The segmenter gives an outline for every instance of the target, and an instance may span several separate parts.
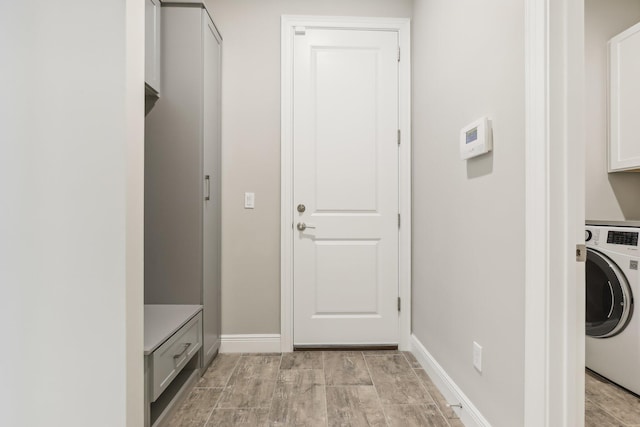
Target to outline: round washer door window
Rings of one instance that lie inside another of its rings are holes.
[[[588,247],[587,251],[586,274],[586,332],[587,336],[599,338],[611,337],[622,332],[631,318],[633,301],[630,287],[624,274],[615,263],[605,255]]]

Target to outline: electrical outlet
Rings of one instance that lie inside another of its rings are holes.
[[[482,371],[482,347],[478,343],[474,341],[473,344],[473,365],[476,370],[481,373]]]
[[[255,207],[255,193],[251,192],[245,192],[245,196],[244,207],[246,209],[254,209]]]

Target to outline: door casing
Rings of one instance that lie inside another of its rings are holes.
[[[281,216],[281,333],[280,340],[282,353],[293,351],[293,239],[294,235],[292,209],[293,201],[293,40],[297,27],[331,29],[363,29],[375,31],[394,31],[398,33],[400,50],[399,73],[399,128],[401,135],[401,142],[399,146],[399,211],[401,224],[399,230],[399,285],[398,294],[401,300],[398,337],[400,350],[409,350],[409,342],[411,331],[411,162],[411,101],[410,20],[406,18],[372,18],[305,16],[283,16],[281,23]]]
[[[584,426],[585,296],[584,285],[585,273],[584,264],[576,262],[576,244],[584,244],[585,204],[584,87],[584,0],[525,0],[525,84],[526,92],[525,167],[526,171],[525,304],[524,427]]]

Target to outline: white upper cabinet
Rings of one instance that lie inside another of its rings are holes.
[[[161,16],[161,4],[160,0],[145,0],[145,81],[148,91],[157,95],[160,91],[160,38]]]
[[[640,23],[639,23],[611,39],[609,43],[609,58],[610,62],[609,75],[610,85],[609,104],[609,172],[623,171],[640,169]]]

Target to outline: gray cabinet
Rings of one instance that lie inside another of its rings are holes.
[[[199,351],[202,346],[202,318],[200,305],[144,305],[144,344],[145,366],[145,427],[158,427],[164,425],[184,399],[187,393],[200,377],[200,362]]]
[[[145,0],[145,80],[147,93],[154,95],[158,95],[160,91],[160,60],[161,54],[160,50],[161,26],[161,4],[160,0]]]
[[[220,86],[221,38],[210,16],[200,3],[188,4],[165,3],[162,8],[162,95],[146,118],[145,141],[145,304],[203,304],[203,365],[208,364],[219,349],[220,341],[220,165]]]

